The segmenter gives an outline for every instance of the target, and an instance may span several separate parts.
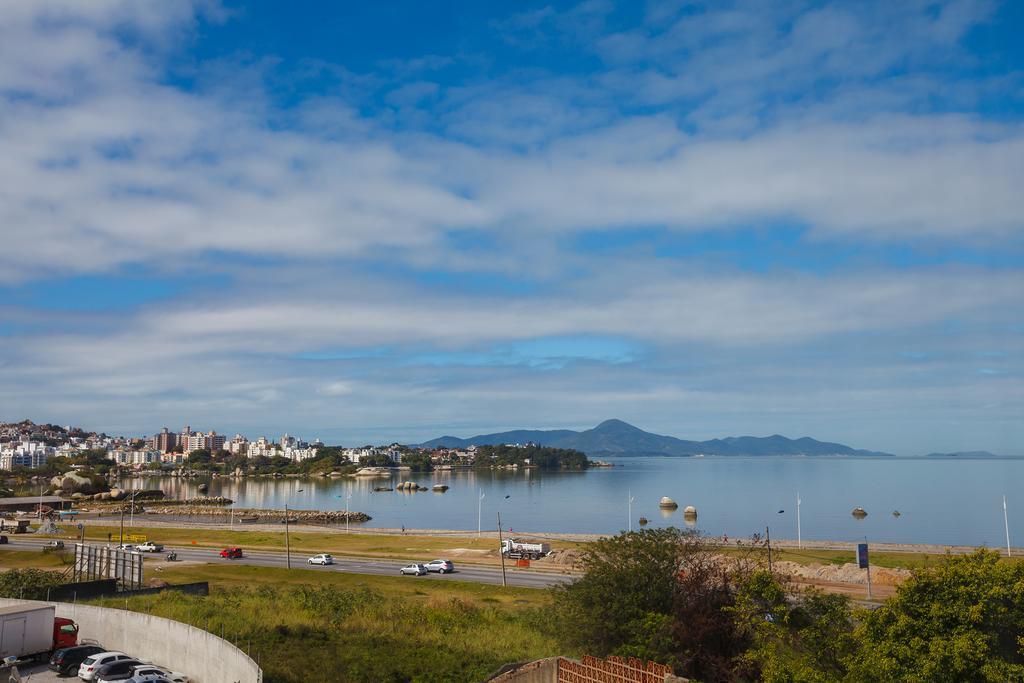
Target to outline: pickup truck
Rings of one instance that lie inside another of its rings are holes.
[[[73,620],[55,616],[55,607],[49,605],[41,606],[28,604],[0,608],[0,659],[6,660],[41,659],[48,659],[56,649],[76,646],[77,642],[78,627]]]
[[[158,544],[152,541],[148,541],[143,543],[136,546],[135,550],[139,552],[149,552],[154,553],[159,552],[163,552],[164,548],[163,544]]]

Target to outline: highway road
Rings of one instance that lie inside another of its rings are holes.
[[[216,564],[243,564],[283,568],[287,566],[285,553],[265,550],[243,550],[244,556],[240,559],[229,560],[219,557],[220,548],[207,548],[166,546],[163,553],[141,553],[146,558],[145,567],[171,567],[175,563],[164,560],[168,551],[176,551],[179,561],[195,561]],[[412,558],[406,561],[372,558],[335,557],[335,564],[326,566],[312,565],[307,564],[308,554],[291,553],[291,565],[293,570],[304,570],[316,572],[342,572],[358,574],[398,576],[400,568],[414,562],[426,563],[435,557]],[[471,565],[461,565],[453,560],[457,570],[450,574],[430,573],[424,577],[406,576],[407,580],[453,580],[502,585],[502,573],[500,568]],[[543,588],[570,582],[573,577],[565,574],[516,568],[509,566],[506,571],[508,586]],[[9,536],[8,548],[23,550],[41,550],[52,540],[25,536]],[[70,549],[74,541],[65,541]]]

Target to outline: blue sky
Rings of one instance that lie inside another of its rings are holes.
[[[255,436],[290,432],[338,443],[422,439],[521,428],[586,428],[612,416],[685,439],[783,432],[905,454],[965,448],[1024,454],[1024,194],[1024,51],[1019,40],[1024,8],[1014,2],[530,2],[502,8],[484,3],[143,2],[54,0],[0,8],[0,331],[0,419],[34,419],[135,434],[186,424]]]

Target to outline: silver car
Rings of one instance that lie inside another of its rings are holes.
[[[426,575],[428,571],[425,565],[418,563],[403,567],[400,571],[401,574],[406,575],[413,575],[417,576]]]
[[[453,563],[451,561],[444,559],[436,559],[426,564],[427,571],[436,572],[443,574],[453,572],[455,568]]]

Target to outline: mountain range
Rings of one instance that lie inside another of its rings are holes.
[[[534,443],[538,445],[579,450],[590,456],[693,456],[697,455],[742,456],[796,455],[817,456],[889,456],[893,454],[851,448],[842,444],[820,441],[807,437],[792,439],[779,435],[764,437],[743,436],[699,441],[692,441],[651,433],[617,419],[609,419],[590,429],[582,431],[564,430],[519,430],[474,436],[466,439],[450,436],[444,436],[422,443],[421,447],[465,448],[471,445],[490,445]]]

